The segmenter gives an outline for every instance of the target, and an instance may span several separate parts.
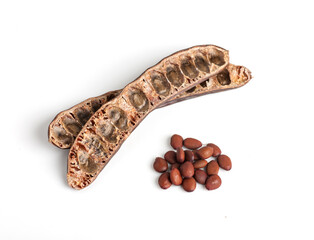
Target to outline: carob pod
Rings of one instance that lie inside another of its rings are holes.
[[[83,102],[76,105],[69,109],[59,113],[54,119],[49,126],[48,134],[48,138],[51,143],[60,148],[70,148],[72,145],[77,135],[83,126],[80,124],[80,120],[77,115],[78,111],[84,112],[89,111],[91,117],[103,104],[104,104],[110,101],[120,94],[121,90],[118,90],[109,92],[100,96],[88,99]],[[227,90],[240,87],[250,81],[251,77],[251,72],[246,68],[242,66],[237,66],[229,64],[223,72],[219,76],[221,77],[214,76],[189,90],[177,96],[173,99],[161,104],[159,107],[163,107],[174,103],[195,97],[216,92]],[[225,83],[230,78],[230,85],[221,85],[221,83]],[[222,81],[223,77],[225,77],[226,81]]]
[[[70,150],[68,158],[68,168],[67,179],[70,186],[76,189],[80,189],[84,188],[94,181],[99,174],[129,135],[144,118],[153,110],[177,95],[192,88],[224,70],[228,64],[229,58],[228,51],[216,46],[208,45],[194,47],[180,51],[164,59],[154,66],[148,69],[139,77],[134,81],[126,86],[119,95],[111,101],[103,105],[99,109],[87,122],[78,135]],[[203,68],[203,65],[197,63],[199,57],[201,57],[203,62],[207,64],[208,68]]]
[[[71,147],[76,137],[89,118],[104,104],[110,101],[117,96],[118,96],[121,90],[117,90],[109,92],[97,97],[90,98],[78,104],[67,110],[60,112],[52,121],[49,126],[48,131],[48,139],[51,143],[60,148],[65,149]]]

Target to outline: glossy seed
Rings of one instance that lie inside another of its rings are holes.
[[[201,184],[205,184],[207,177],[208,177],[205,171],[200,169],[199,169],[195,170],[195,172],[194,177],[197,182]]]
[[[199,140],[192,138],[186,138],[183,143],[184,146],[189,149],[194,150],[202,146],[202,144]]]
[[[176,149],[183,146],[183,139],[180,135],[174,134],[171,138],[170,145],[175,149]]]
[[[192,151],[194,156],[194,160],[200,160],[200,158],[197,154],[197,150],[194,150]]]
[[[188,192],[193,192],[195,190],[196,186],[196,182],[194,178],[192,177],[190,178],[184,178],[182,185],[183,189]]]
[[[206,189],[211,190],[213,190],[219,188],[221,185],[221,179],[218,175],[214,174],[214,175],[209,176],[206,181],[205,185]]]
[[[221,152],[220,148],[216,145],[212,143],[210,143],[206,145],[213,148],[213,155],[211,156],[215,157],[219,156],[221,153]]]
[[[192,163],[188,161],[184,162],[180,167],[180,170],[182,177],[190,178],[191,177],[194,175],[194,167]]]
[[[172,184],[177,185],[181,185],[182,183],[182,177],[180,172],[179,169],[175,168],[171,170],[170,175],[170,179]]]
[[[166,171],[168,168],[168,164],[165,159],[158,157],[155,160],[154,164],[153,165],[153,166],[156,171],[161,173]]]
[[[217,160],[220,167],[223,169],[228,171],[231,170],[232,166],[232,163],[230,158],[226,155],[220,155]]]
[[[180,147],[179,147],[175,150],[177,150],[176,157],[176,161],[179,163],[183,163],[185,159],[185,155],[184,150]]]
[[[176,152],[172,151],[169,151],[165,153],[164,158],[168,163],[172,164],[176,163]]]
[[[197,150],[197,155],[202,159],[206,159],[212,156],[213,152],[213,148],[211,147],[205,146],[207,147],[200,148],[202,149]]]
[[[205,167],[207,165],[207,161],[205,160],[198,160],[194,162],[193,165],[195,169],[197,169]]]
[[[218,174],[219,170],[219,166],[216,160],[213,160],[209,162],[206,167],[206,171],[208,175]]]
[[[171,168],[171,170],[175,168],[179,169],[180,165],[179,163],[174,163],[173,165],[172,163],[170,170]]]
[[[161,175],[158,180],[158,182],[159,186],[163,189],[165,189],[169,188],[172,184],[170,180],[170,176],[168,172],[166,172],[162,174]]]
[[[193,152],[189,150],[185,150],[184,153],[185,151],[185,161],[189,161],[192,162],[194,161],[194,153]]]

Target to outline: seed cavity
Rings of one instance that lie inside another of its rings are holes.
[[[200,85],[201,87],[206,88],[207,86],[207,80],[200,83]]]
[[[101,102],[97,100],[93,100],[92,102],[91,100],[92,111],[95,112],[102,106]]]
[[[115,132],[115,127],[108,121],[107,121],[99,124],[99,126],[96,130],[97,134],[104,137],[107,141],[112,142],[114,142],[113,143],[117,141],[117,134]]]
[[[220,51],[216,49],[214,49],[210,52],[209,56],[210,62],[211,62],[219,66],[223,65],[224,63],[225,65],[224,56],[223,52]]]
[[[199,54],[198,56],[197,54],[194,60],[195,65],[200,71],[209,73],[210,71],[209,64],[205,58],[205,57]]]
[[[114,125],[118,128],[122,130],[126,130],[128,127],[128,121],[126,113],[121,109],[117,107],[114,107],[109,110],[109,116]]]
[[[88,109],[81,107],[82,108],[77,108],[74,113],[78,120],[82,126],[88,121],[92,114]]]
[[[102,141],[96,136],[92,136],[94,137],[91,137],[91,148],[94,154],[98,158],[103,159],[107,157],[106,144]]]
[[[185,59],[181,61],[181,67],[182,71],[184,74],[185,75],[190,78],[196,78],[198,76],[199,72],[194,65],[191,59],[189,58],[185,58]]]
[[[73,138],[67,134],[67,132],[62,127],[56,126],[52,128],[53,130],[53,137],[55,137],[58,141],[59,142],[63,145],[68,145],[72,143],[73,142]]]
[[[169,95],[171,86],[170,85],[166,78],[163,74],[158,72],[154,72],[151,76],[151,78],[152,84],[156,92],[160,95],[164,96],[168,96]]]
[[[195,91],[196,89],[196,87],[193,87],[185,92],[190,93],[191,93]]]
[[[137,89],[131,89],[129,93],[129,99],[131,103],[135,108],[138,112],[146,112],[149,108],[149,102],[146,96],[141,90]]]
[[[176,87],[180,87],[184,82],[184,77],[181,72],[178,66],[176,65],[171,65],[173,66],[168,66],[166,69],[166,76],[169,81]]]
[[[79,154],[80,153],[78,157],[79,163],[80,168],[86,173],[92,174],[96,173],[98,169],[98,165],[97,164],[86,152],[81,152],[80,150]]]
[[[225,70],[221,72],[222,73],[217,74],[217,79],[220,85],[227,85],[231,84],[231,80],[230,78],[229,71]]]
[[[107,101],[110,101],[115,98],[118,94],[119,93],[112,93],[108,95],[107,96]]]
[[[66,130],[76,137],[80,131],[82,127],[75,119],[71,118],[68,116],[64,116],[61,121],[62,121],[62,124]]]

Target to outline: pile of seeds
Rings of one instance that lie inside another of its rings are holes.
[[[156,158],[153,166],[156,171],[162,173],[158,180],[159,186],[163,189],[167,189],[172,185],[182,185],[183,189],[188,192],[194,191],[196,187],[196,182],[205,185],[206,189],[211,190],[219,188],[221,184],[221,179],[218,175],[219,167],[228,171],[231,169],[232,165],[230,158],[226,155],[222,155],[220,149],[217,145],[210,143],[204,146],[199,140],[192,138],[183,139],[180,135],[175,134],[171,138],[170,145],[177,151],[169,151],[165,153],[164,158],[158,157]],[[208,162],[205,160],[213,156],[214,159]],[[187,148],[189,150],[183,150],[183,147]],[[168,164],[170,164],[170,170],[168,165]]]

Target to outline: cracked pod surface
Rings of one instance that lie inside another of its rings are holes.
[[[100,96],[88,99],[83,102],[76,105],[71,108],[60,113],[56,116],[49,126],[48,135],[49,141],[59,148],[70,148],[79,132],[83,127],[76,118],[74,114],[77,108],[84,108],[89,110],[91,116],[104,104],[115,98],[122,90],[117,90],[115,91],[109,92]],[[160,105],[159,107],[163,107],[177,102],[207,94],[223,91],[240,87],[250,81],[251,77],[251,72],[246,68],[242,66],[236,66],[230,63],[221,73],[216,76],[214,76],[207,80],[184,92],[172,99]],[[152,72],[152,84],[157,93],[161,95],[168,96],[170,89],[170,84],[164,76],[164,75],[158,72]],[[209,68],[203,57],[201,59],[197,54],[194,61],[197,68],[205,72],[209,71]],[[123,124],[126,128],[126,117],[120,118],[121,111],[116,109],[118,115],[114,116],[114,125]]]
[[[120,94],[110,101],[101,106],[97,112],[89,119],[78,135],[70,150],[68,158],[68,175],[67,173],[68,184],[75,189],[81,189],[93,182],[101,171],[120,147],[125,140],[135,128],[151,111],[165,103],[177,95],[216,75],[225,69],[228,64],[229,58],[228,51],[216,46],[210,45],[204,45],[194,47],[180,51],[165,58],[154,66],[148,69],[139,77],[123,89]],[[195,56],[201,55],[204,56],[204,61],[208,64],[209,72],[203,71],[201,69],[205,70],[204,65],[195,63]],[[122,116],[123,128],[119,128],[115,123],[119,117],[117,117],[109,113],[118,108],[119,116]],[[96,149],[95,142],[100,143],[103,148],[103,155],[96,154]],[[165,78],[169,83],[164,83]],[[197,65],[202,66],[198,70]],[[156,78],[156,72],[160,74]]]

